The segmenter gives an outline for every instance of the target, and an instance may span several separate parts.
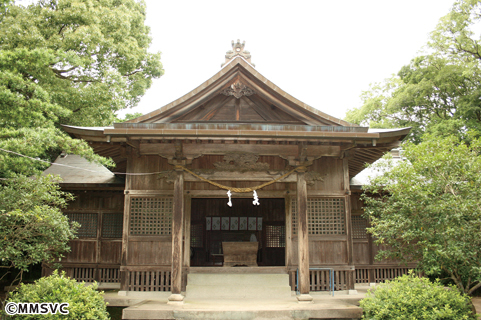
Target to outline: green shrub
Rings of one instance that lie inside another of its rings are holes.
[[[441,320],[449,320],[478,319],[472,312],[470,297],[461,294],[455,287],[446,288],[437,281],[433,284],[428,278],[418,278],[412,273],[380,285],[373,290],[369,290],[365,298],[360,301],[364,314],[362,319],[377,320]]]
[[[42,278],[38,280],[33,284],[23,284],[9,297],[7,302],[15,302],[46,303],[50,302],[55,303],[60,303],[64,302],[69,303],[68,310],[70,314],[64,315],[59,313],[44,315],[17,315],[14,319],[26,319],[65,320],[107,320],[111,318],[106,310],[106,304],[102,298],[103,293],[96,291],[98,285],[85,286],[84,282],[79,284],[76,280],[66,277],[64,272],[60,275],[56,272],[51,276]]]

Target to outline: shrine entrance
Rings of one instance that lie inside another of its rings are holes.
[[[232,208],[227,205],[227,198],[216,198],[200,199],[193,198],[191,205],[191,239],[190,243],[191,257],[190,266],[222,266],[224,262],[223,242],[238,242],[244,244],[233,247],[251,246],[248,242],[258,242],[257,257],[256,261],[258,266],[285,266],[286,234],[285,215],[285,199],[264,198],[259,200],[260,205],[253,205],[253,198],[232,198]]]

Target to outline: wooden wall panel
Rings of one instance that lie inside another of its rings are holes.
[[[71,252],[66,254],[64,258],[59,262],[66,262],[70,263],[74,262],[83,263],[96,263],[96,257],[97,251],[96,240],[74,240],[70,241],[69,245],[71,249]]]
[[[347,258],[347,245],[345,241],[335,241],[315,240],[309,239],[309,262],[310,266],[327,265],[344,265],[348,263]],[[293,265],[297,265],[298,259],[297,246],[298,248],[297,238],[293,239],[292,251],[292,255]]]
[[[318,191],[331,192],[338,193],[344,191],[343,184],[343,164],[342,160],[330,157],[323,157],[319,159],[314,161],[313,165],[309,167],[308,171],[315,171],[321,174],[323,181],[315,181],[313,185],[307,185],[308,191]]]
[[[123,213],[123,200],[124,196],[123,191],[101,191],[97,190],[81,191],[74,191],[64,190],[71,193],[75,196],[75,200],[68,203],[68,206],[65,211],[74,211],[78,212],[82,211],[105,210],[115,210]]]
[[[357,265],[360,264],[365,265],[369,264],[369,243],[367,242],[358,242],[354,241],[353,244],[353,264]]]
[[[169,165],[167,159],[163,158],[159,156],[150,155],[148,156],[142,156],[140,157],[132,156],[133,162],[129,167],[132,173],[149,173],[165,171],[169,170],[173,170],[173,166]],[[135,190],[173,190],[173,184],[169,184],[164,180],[159,178],[157,174],[149,175],[130,176],[130,189]]]
[[[352,212],[359,212],[359,213],[363,210],[363,206],[364,206],[360,198],[361,193],[355,192],[354,194],[354,191],[351,195],[351,206]]]
[[[114,264],[120,264],[121,262],[121,250],[122,242],[120,241],[101,241],[100,248],[100,259],[99,263]]]
[[[129,252],[127,264],[130,265],[147,265],[170,266],[172,262],[172,241],[131,241],[128,248]]]
[[[113,191],[90,190],[86,191],[71,191],[75,196],[75,200],[70,203],[64,211],[67,214],[71,213],[77,216],[84,214],[90,215],[97,214],[97,229],[92,231],[93,237],[73,240],[69,243],[71,250],[61,262],[88,264],[89,263],[97,263],[120,264],[120,254],[121,242],[120,238],[116,239],[104,240],[101,238],[102,234],[102,229],[99,224],[102,220],[101,215],[105,216],[111,214],[123,214],[124,198],[124,191]]]

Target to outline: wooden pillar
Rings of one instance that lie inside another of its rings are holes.
[[[349,266],[353,266],[353,245],[352,232],[351,209],[351,195],[350,188],[349,169],[348,164],[349,158],[347,157],[342,158],[343,164],[343,173],[344,177],[343,181],[344,189],[346,194],[345,201],[345,220],[347,244],[347,260]],[[349,293],[357,293],[350,291],[355,289],[354,285],[355,283],[355,268],[352,268],[348,276],[349,277],[348,286]]]
[[[299,271],[298,284],[298,290],[301,295],[297,297],[299,302],[312,302],[313,298],[309,295],[310,289],[309,264],[309,251],[308,228],[307,205],[307,187],[305,177],[305,172],[298,172],[297,177],[297,202],[298,224],[298,267]]]
[[[183,194],[184,188],[184,177],[182,169],[176,171],[177,176],[174,185],[173,213],[172,226],[172,261],[171,284],[171,295],[169,298],[169,304],[176,303],[183,303],[183,296],[181,295],[182,281],[183,240],[184,220],[184,198]]]
[[[125,191],[124,202],[123,230],[122,237],[121,259],[120,280],[120,290],[125,294],[129,289],[130,275],[129,271],[125,267],[127,266],[128,256],[129,235],[130,221],[130,203],[131,199],[130,198],[129,191]]]
[[[125,183],[124,200],[123,230],[122,235],[121,261],[120,274],[120,288],[119,295],[126,295],[129,290],[130,280],[130,272],[127,268],[128,260],[128,252],[130,229],[130,227],[131,195],[130,197],[129,190],[131,189],[132,177],[133,176],[127,175]],[[127,159],[127,167],[126,172],[129,173],[133,172],[133,162],[131,149],[130,145],[125,148],[125,156]]]
[[[187,274],[186,270],[190,267],[190,260],[191,250],[190,246],[191,242],[191,195],[185,195],[184,200],[184,232],[183,255],[183,262],[182,285],[182,291],[186,291],[187,279]]]

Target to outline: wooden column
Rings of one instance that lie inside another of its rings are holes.
[[[298,290],[301,295],[297,297],[299,302],[312,302],[313,298],[309,295],[310,289],[309,264],[309,249],[308,230],[307,207],[307,187],[305,177],[305,172],[298,172],[297,177],[297,195],[298,231],[298,267],[299,271],[298,282]]]
[[[181,295],[182,283],[182,270],[183,246],[184,212],[184,198],[183,194],[184,188],[184,177],[182,169],[176,171],[177,176],[174,185],[173,213],[172,226],[172,261],[171,284],[171,295],[168,303],[183,303],[183,296]]]
[[[130,222],[130,203],[131,199],[130,198],[129,191],[125,191],[124,204],[123,229],[122,241],[121,256],[121,264],[120,275],[121,281],[120,285],[120,290],[125,292],[129,290],[130,276],[130,272],[127,270],[121,270],[127,265],[128,257],[129,234]]]
[[[343,171],[344,177],[343,181],[344,189],[346,194],[345,201],[345,218],[347,245],[347,249],[348,265],[353,267],[353,245],[352,232],[351,209],[351,195],[350,188],[349,169],[348,164],[349,158],[344,156],[343,161]],[[355,267],[349,273],[348,290],[354,290],[355,278]]]
[[[182,283],[182,291],[186,291],[187,279],[187,271],[190,266],[190,260],[191,250],[190,246],[191,242],[191,196],[188,194],[184,196],[184,232],[183,255],[183,260]]]
[[[126,267],[128,263],[128,248],[129,244],[130,224],[130,220],[131,198],[129,191],[131,188],[131,181],[132,177],[129,175],[126,176],[125,186],[123,225],[122,240],[121,257],[120,280],[120,290],[119,295],[126,295],[127,291],[129,291],[130,279],[130,271],[126,270],[125,266]],[[125,149],[121,149],[126,151],[124,155],[127,159],[127,167],[126,172],[129,173],[133,172],[133,162],[131,148],[129,145]]]

